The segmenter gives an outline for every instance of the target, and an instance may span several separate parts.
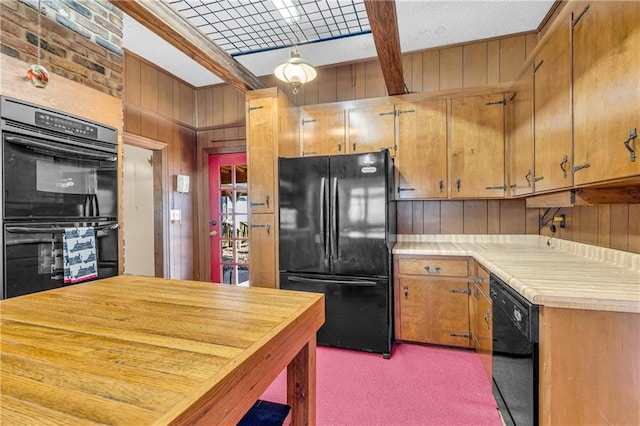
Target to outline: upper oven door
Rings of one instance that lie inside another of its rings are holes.
[[[4,209],[3,215],[6,220],[65,219],[90,217],[117,218],[117,155],[90,149],[13,133],[2,132],[2,152]]]

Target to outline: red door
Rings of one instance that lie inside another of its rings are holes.
[[[235,154],[209,155],[210,207],[211,274],[212,282],[236,285],[248,282],[248,221],[247,198],[247,169],[245,152]]]

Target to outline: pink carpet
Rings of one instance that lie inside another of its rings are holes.
[[[381,355],[326,347],[317,347],[317,425],[395,425],[501,425],[495,402],[492,396],[491,385],[475,352],[463,350],[415,345],[403,343],[395,345],[391,359],[385,361]],[[263,395],[261,399],[282,403],[286,403],[286,375],[284,371]]]

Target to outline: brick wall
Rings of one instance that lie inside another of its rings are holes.
[[[122,100],[124,75],[123,69],[124,57],[121,42],[123,31],[122,12],[105,0],[41,0],[40,62],[48,71],[95,89]],[[38,0],[0,0],[0,31],[1,53],[24,61],[26,70],[29,64],[37,64],[38,26]]]

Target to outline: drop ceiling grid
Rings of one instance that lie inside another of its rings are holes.
[[[312,43],[357,35],[366,34],[371,32],[363,0],[343,0],[339,1],[323,0],[298,0],[294,2],[300,15],[299,21],[289,23],[282,17],[275,4],[270,0],[256,0],[248,1],[226,0],[211,1],[207,0],[164,0],[170,6],[219,46],[233,56],[237,56],[282,48],[297,44]]]

